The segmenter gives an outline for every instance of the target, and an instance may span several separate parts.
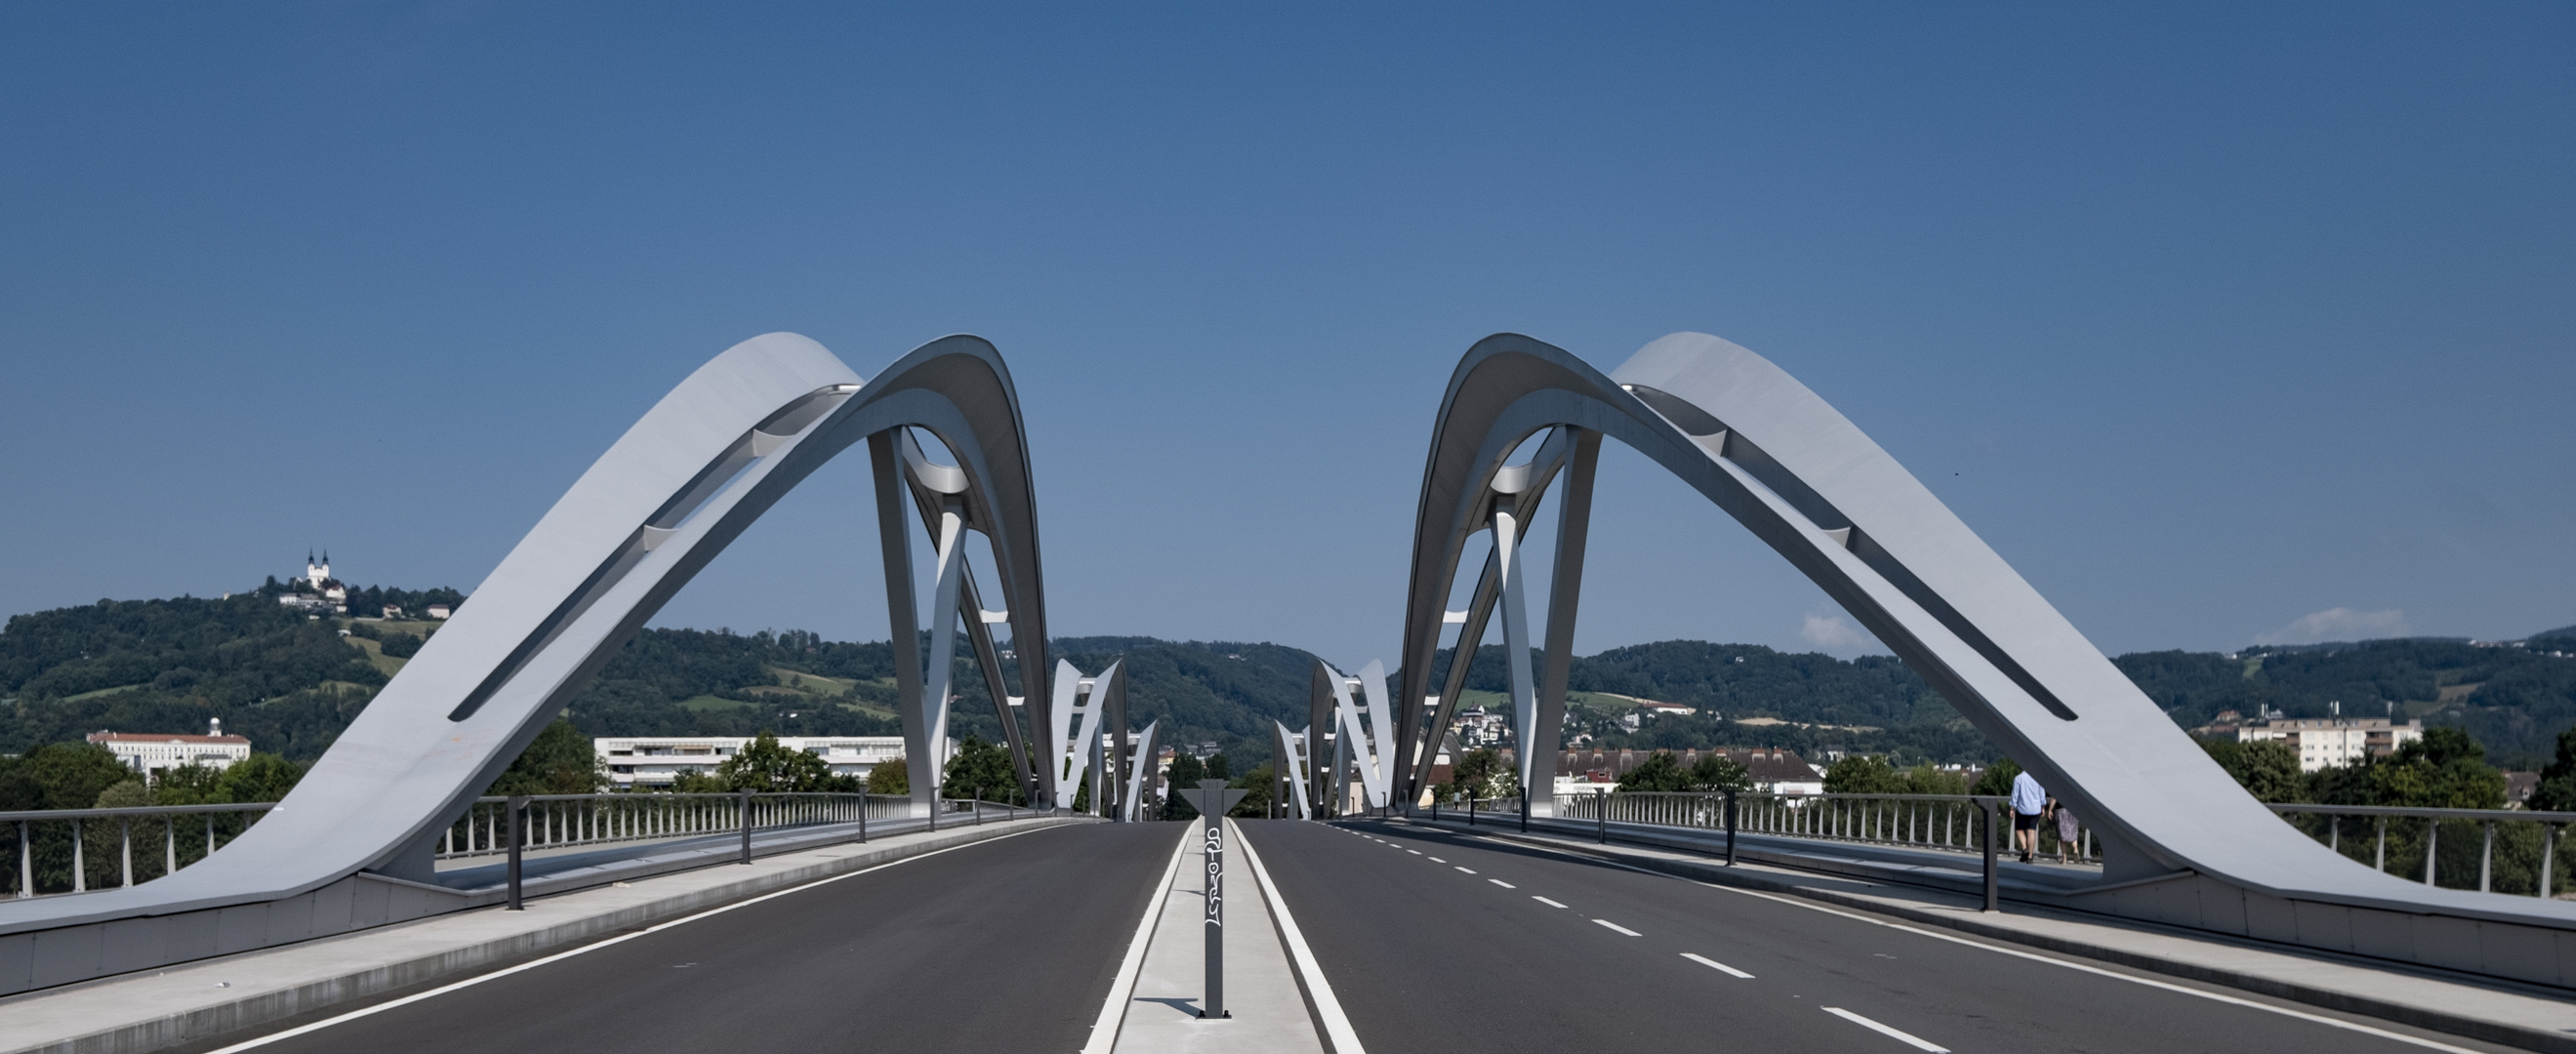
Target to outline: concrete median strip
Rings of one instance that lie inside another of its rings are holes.
[[[1296,930],[1273,894],[1240,825],[1229,823],[1228,843],[1243,859],[1226,865],[1227,882],[1239,885],[1249,879],[1264,890],[1262,898],[1243,894],[1225,898],[1225,1006],[1230,1018],[1199,1018],[1205,993],[1204,848],[1196,837],[1184,837],[1178,869],[1173,870],[1159,899],[1162,906],[1117,1024],[1114,1045],[1086,1047],[1088,1054],[1173,1054],[1220,1049],[1241,1054],[1323,1054],[1329,1018],[1318,1028],[1326,1006],[1339,1013],[1319,975],[1302,979],[1287,937]],[[1356,1054],[1356,1045],[1346,1050],[1336,1040],[1335,1054]],[[1196,823],[1185,825],[1191,835],[1201,830]],[[1313,997],[1316,1013],[1309,1013],[1308,997]]]

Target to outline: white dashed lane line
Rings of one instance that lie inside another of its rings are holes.
[[[1515,889],[1517,887],[1510,883],[1497,879],[1489,879],[1488,881],[1496,885],[1506,889]]]
[[[1597,924],[1621,934],[1633,937],[1642,936],[1639,932],[1631,930],[1606,920],[1597,918],[1592,920]]]
[[[1411,850],[1409,849],[1405,851],[1413,855],[1424,855],[1418,850]]]
[[[1456,870],[1471,875],[1478,874],[1474,870],[1461,866],[1452,865]]]
[[[1918,1049],[1936,1054],[1950,1054],[1948,1048],[1942,1047],[1908,1033],[1880,1023],[1858,1014],[1838,1007],[1823,1007],[1825,1011],[1910,1045]]]
[[[1567,908],[1567,905],[1542,896],[1534,896],[1531,898],[1552,907],[1562,909]]]
[[[1680,954],[1685,958],[1741,979],[1752,979],[1754,975],[1696,954],[1686,952]]]
[[[1446,861],[1440,858],[1434,857],[1426,857],[1430,862],[1439,863],[1446,863]]]

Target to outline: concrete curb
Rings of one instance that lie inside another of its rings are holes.
[[[289,988],[246,995],[242,998],[10,1050],[5,1054],[140,1054],[209,1038],[468,971],[490,964],[556,949],[592,938],[654,923],[822,879],[941,850],[1045,828],[1097,821],[1076,817],[1045,817],[941,831],[919,840],[885,846],[800,867],[756,875],[534,930],[469,944]],[[362,931],[323,939],[343,942],[380,931]],[[288,945],[230,956],[236,960],[296,946]],[[120,978],[107,978],[71,987],[84,988],[113,984]],[[20,998],[41,997],[66,989],[54,989]],[[441,916],[402,925],[436,922]]]
[[[1414,817],[1407,822],[1529,844],[1572,855],[1587,856],[1696,881],[1783,894],[2161,974],[2220,985],[2328,1009],[2359,1014],[2469,1038],[2558,1054],[2576,1054],[2576,1035],[2549,1032],[2448,1013],[2434,1007],[2401,1003],[2082,941],[2054,937],[1956,915],[1921,909],[1710,863],[1621,854],[1614,848],[1551,837]],[[2273,946],[2174,929],[2173,935],[2292,956],[2342,962],[2361,968],[2408,974],[2431,972],[2317,953],[2308,949]],[[2443,980],[2540,998],[2562,998],[2554,994],[2516,989],[2465,976]],[[2084,920],[2089,925],[2115,925],[2163,934],[2167,929],[2125,920]],[[1795,867],[1766,852],[1772,866]],[[1829,877],[1849,877],[1822,871]]]

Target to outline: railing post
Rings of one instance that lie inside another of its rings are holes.
[[[1606,828],[1608,811],[1607,806],[1607,789],[1600,789],[1596,791],[1597,821],[1597,841],[1601,844],[1606,844]]]
[[[2540,899],[2550,899],[2550,863],[2558,863],[2558,825],[2540,825]]]
[[[1731,788],[1724,791],[1724,818],[1726,834],[1726,866],[1733,867],[1737,864],[1736,839],[1738,825],[1737,802],[1737,791]]]
[[[2387,817],[2383,815],[2377,818],[2376,831],[2376,845],[2374,861],[2375,870],[2385,873],[2387,868],[2386,863],[2386,840]]]
[[[73,866],[73,893],[86,892],[85,873],[85,838],[82,822],[75,817],[72,822]]]
[[[17,898],[31,898],[34,894],[32,879],[32,860],[29,830],[32,821],[21,820],[17,825],[19,849],[18,860],[18,885]]]
[[[1478,809],[1478,800],[1471,795],[1468,800],[1470,808],[1468,814],[1468,825],[1472,827],[1476,825],[1476,817]]]
[[[1999,911],[1999,881],[1997,847],[1997,817],[1995,804],[1991,802],[1979,802],[1983,831],[1983,912]]]
[[[119,825],[120,829],[120,859],[121,885],[130,888],[133,884],[133,876],[131,816],[121,816]]]
[[[973,821],[974,825],[980,826],[982,822],[980,789],[974,798],[973,813]]]
[[[863,791],[859,798],[858,821],[858,842],[865,843],[868,839],[867,824],[870,802],[867,794]]]
[[[2426,856],[2423,883],[2428,886],[2436,886],[2436,874],[2438,827],[2438,819],[2428,818],[2427,825],[2425,850]]]
[[[522,884],[523,878],[522,855],[523,816],[527,803],[527,796],[515,795],[510,797],[506,806],[508,847],[507,864],[507,911],[523,911]]]
[[[740,858],[738,863],[748,865],[752,863],[752,791],[748,788],[744,788],[739,791],[740,814]]]
[[[1528,787],[1523,787],[1521,793],[1519,801],[1519,832],[1525,834],[1528,829],[1528,821],[1530,813],[1530,799]]]
[[[2478,888],[2480,892],[2491,892],[2491,867],[2494,843],[2495,821],[2488,820],[2484,822],[2483,840],[2479,874],[2479,884]]]

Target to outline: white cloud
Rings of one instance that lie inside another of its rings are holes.
[[[1839,615],[1807,614],[1800,635],[1805,642],[1819,651],[1846,657],[1855,654],[1880,650],[1875,639],[1852,625]]]
[[[2258,635],[2255,639],[2256,644],[2307,644],[2331,641],[2349,641],[2408,636],[2413,630],[2400,610],[2359,611],[2343,607],[2336,607],[2306,615],[2271,633]]]

